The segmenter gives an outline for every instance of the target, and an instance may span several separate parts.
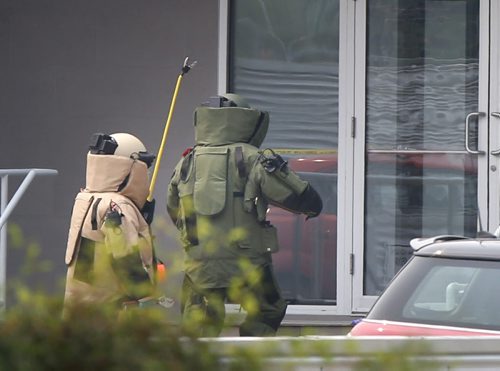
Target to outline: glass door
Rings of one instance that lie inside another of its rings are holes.
[[[489,2],[481,0],[371,0],[356,2],[357,33],[364,36],[356,49],[355,75],[358,82],[356,94],[355,115],[358,125],[354,147],[354,184],[357,191],[354,195],[353,254],[353,311],[366,311],[392,278],[411,256],[410,240],[416,237],[449,234],[475,236],[480,223],[484,229],[489,229],[488,200],[489,153],[488,148],[488,30]],[[500,112],[496,124],[500,128]]]

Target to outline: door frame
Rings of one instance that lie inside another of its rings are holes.
[[[489,124],[489,136],[483,139],[488,145],[487,152],[487,157],[489,162],[486,166],[485,174],[479,178],[487,178],[488,182],[487,186],[489,191],[489,199],[480,200],[480,205],[487,204],[488,212],[487,227],[490,232],[494,232],[500,224],[500,156],[491,154],[491,150],[496,150],[500,148],[500,118],[491,116],[491,112],[500,112],[500,29],[498,22],[490,21],[490,25],[489,56],[489,71],[485,72],[486,76],[485,79],[489,77],[490,86],[489,89],[489,110],[485,109],[488,114],[484,117],[485,125]],[[500,16],[500,3],[497,1],[490,1],[490,9],[489,18],[492,20],[498,20]]]

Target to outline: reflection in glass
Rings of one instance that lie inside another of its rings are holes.
[[[409,240],[415,237],[448,234],[474,235],[476,229],[477,165],[476,158],[464,152],[464,124],[466,115],[477,110],[478,84],[478,54],[479,48],[478,27],[479,1],[401,0],[371,0],[367,2],[368,12],[367,34],[366,103],[365,232],[364,295],[378,295],[411,254]],[[477,132],[471,134],[471,143],[477,143]]]
[[[448,234],[473,236],[476,230],[476,198],[469,195],[476,195],[476,184],[477,160],[469,155],[445,154],[377,154],[367,155],[365,186],[365,267],[364,271],[365,293],[373,295],[382,291],[390,280],[406,262],[413,252],[408,243],[412,238]]]
[[[304,218],[272,207],[268,218],[278,227],[281,251],[273,256],[274,264],[280,285],[286,298],[295,303],[334,303],[336,299],[336,211],[338,104],[338,0],[235,0],[230,3],[231,37],[229,54],[229,91],[244,95],[252,106],[270,112],[270,128],[263,147],[270,147],[287,156],[290,166],[311,183],[320,192],[326,207],[320,217],[305,222]]]

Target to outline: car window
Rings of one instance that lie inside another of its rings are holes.
[[[479,268],[463,267],[437,266],[432,268],[421,283],[417,287],[414,293],[408,301],[403,310],[403,316],[410,318],[418,318],[424,314],[430,318],[440,318],[457,308],[472,280]],[[420,311],[417,309],[423,309],[426,311]]]
[[[409,263],[396,277],[374,305],[367,318],[374,319],[437,325],[500,330],[500,293],[497,288],[500,281],[500,262],[430,257],[414,257]]]

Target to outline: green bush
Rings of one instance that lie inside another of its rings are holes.
[[[163,317],[156,310],[144,309],[130,310],[120,313],[109,308],[90,306],[80,306],[68,309],[62,318],[62,302],[52,299],[40,300],[40,297],[30,304],[22,304],[8,311],[0,325],[0,370],[91,370],[95,369],[108,370],[216,370],[216,359],[204,350],[207,344],[183,336],[175,325],[166,323]]]
[[[222,370],[290,370],[307,368],[308,363],[303,361],[312,358],[319,360],[326,366],[334,367],[336,355],[342,358],[358,355],[356,339],[346,339],[345,343],[341,343],[342,352],[335,351],[328,339],[318,340],[304,338],[272,339],[238,342],[199,339],[188,336],[174,323],[169,323],[160,309],[135,309],[123,311],[115,308],[80,305],[66,309],[62,316],[62,301],[38,294],[30,296],[31,300],[22,302],[14,308],[9,309],[0,323],[0,370],[18,371],[91,370],[143,370],[147,371],[162,370],[197,370],[201,371]],[[352,370],[432,370],[436,365],[413,356],[429,354],[423,346],[402,346],[389,352],[367,355],[351,362]],[[308,366],[320,368],[317,362]]]

